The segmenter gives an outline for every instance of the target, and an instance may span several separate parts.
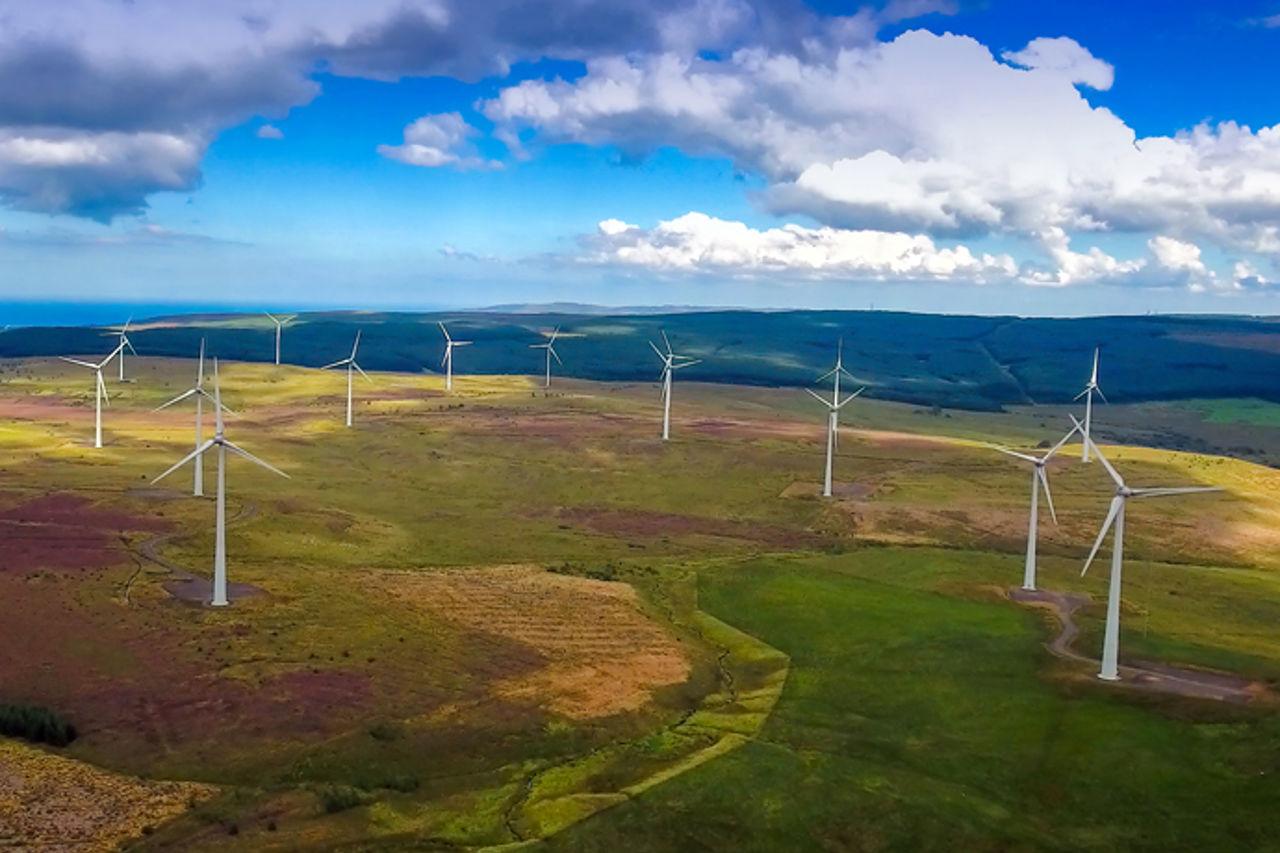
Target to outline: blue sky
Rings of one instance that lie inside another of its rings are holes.
[[[1280,313],[1280,2],[1072,4],[907,0],[873,5],[725,0],[648,3],[540,0],[538,9],[505,0],[298,4],[242,0],[216,4],[76,0],[58,8],[20,1],[0,42],[0,74],[23,83],[0,100],[0,300],[184,302],[249,307],[472,307],[512,301],[834,307],[1047,314],[1165,311]]]

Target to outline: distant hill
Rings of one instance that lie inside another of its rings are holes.
[[[666,331],[678,352],[705,360],[682,375],[685,380],[777,386],[806,386],[832,365],[837,339],[845,339],[845,363],[872,396],[920,404],[991,410],[1013,403],[1070,401],[1086,381],[1094,346],[1102,347],[1101,386],[1111,401],[1130,401],[1209,397],[1256,397],[1280,403],[1280,322],[1273,318],[1162,316],[1033,319],[853,311],[671,311],[660,314],[591,314],[575,311],[507,311],[423,313],[385,312],[328,312],[303,314],[285,331],[284,361],[315,367],[347,355],[356,329],[363,329],[360,361],[368,370],[438,371],[443,348],[436,320],[446,320],[456,338],[476,341],[474,346],[458,351],[456,369],[464,373],[539,373],[542,355],[528,347],[557,325],[565,336],[557,347],[565,362],[558,374],[612,381],[656,381],[660,365],[647,343]],[[200,315],[139,322],[132,338],[141,355],[193,357],[201,336],[207,337],[210,352],[229,359],[267,361],[273,356],[273,330],[262,315]],[[107,353],[115,341],[97,329],[81,327],[14,328],[0,335],[0,357]]]

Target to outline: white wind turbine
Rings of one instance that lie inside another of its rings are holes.
[[[804,390],[828,408],[828,424],[826,448],[826,459],[823,494],[824,497],[832,497],[833,454],[838,444],[838,411],[866,390],[865,386],[854,393],[843,398],[840,397],[840,382],[842,374],[851,379],[855,378],[842,366],[842,340],[838,343],[837,360],[833,369],[815,380],[819,382],[833,376],[833,396],[830,401],[810,389]]]
[[[353,415],[352,401],[353,391],[353,372],[358,371],[372,385],[372,381],[355,360],[362,331],[358,330],[353,344],[353,348],[350,356],[326,365],[320,369],[329,369],[346,365],[347,371],[347,393],[346,426],[351,428]]]
[[[545,381],[544,388],[550,388],[551,382],[551,361],[554,356],[557,363],[564,365],[558,354],[554,349],[554,344],[559,334],[559,327],[556,327],[550,335],[548,340],[544,343],[530,345],[530,348],[543,349],[546,351]]]
[[[225,438],[218,375],[218,364],[214,359],[214,394],[213,401],[216,419],[215,436],[201,445],[151,482],[155,484],[188,462],[196,459],[198,463],[205,452],[217,447],[217,472],[214,573],[211,606],[228,606],[227,587],[225,521],[225,477],[226,455],[229,451],[257,464],[287,479],[288,475],[242,449]]]
[[[1087,572],[1109,530],[1114,528],[1106,621],[1101,667],[1098,677],[1103,680],[1114,681],[1119,679],[1118,658],[1124,526],[1127,502],[1130,498],[1146,498],[1222,491],[1216,487],[1146,488],[1130,488],[1088,435],[1084,440],[1090,445],[1116,486],[1108,513],[1082,572],[1082,576]],[[1072,417],[1077,428],[1083,432],[1083,427]]]
[[[107,357],[97,364],[67,357],[61,357],[61,360],[91,369],[95,371],[95,448],[102,448],[102,406],[105,401],[109,406],[109,399],[101,371],[119,354],[122,358],[122,353],[125,343],[121,342]]]
[[[455,340],[451,338],[443,322],[438,322],[445,339],[445,352],[442,361],[442,365],[446,371],[446,390],[451,392],[452,388],[453,358],[453,350],[455,347],[471,345],[472,341]]]
[[[666,349],[665,354],[650,340],[649,345],[663,362],[663,367],[661,375],[662,388],[661,393],[664,405],[663,414],[662,439],[665,441],[669,439],[670,413],[673,371],[700,363],[701,360],[675,354],[666,333],[661,331]]]
[[[1036,456],[1013,451],[1002,447],[994,447],[994,449],[1009,456],[1031,463],[1032,467],[1030,510],[1025,568],[1022,590],[1035,591],[1036,587],[1038,521],[1039,492],[1042,488],[1054,525],[1058,524],[1047,477],[1046,467],[1051,458],[1066,444],[1079,429],[1077,424],[1042,456]]]
[[[203,367],[205,352],[205,341],[202,337],[200,346],[196,384],[188,390],[153,410],[157,412],[191,397],[195,398],[196,405],[195,426],[195,447],[197,451],[203,444],[203,401],[207,399],[230,414],[230,409],[215,400],[203,387]],[[197,459],[194,466],[194,479],[193,496],[203,496],[203,459]]]
[[[137,352],[127,334],[132,319],[130,316],[123,325],[112,330],[118,337],[120,353],[118,365],[119,370],[118,377],[118,381],[125,382],[125,356],[123,350],[126,346],[137,357]]]
[[[281,361],[281,352],[282,330],[283,326],[295,319],[297,315],[292,315],[277,317],[268,312],[263,312],[275,325],[275,365],[280,365]]]
[[[1091,423],[1093,403],[1093,397],[1095,393],[1103,402],[1107,402],[1099,386],[1098,381],[1099,349],[1095,347],[1095,351],[1091,376],[1083,391],[1074,398],[1077,402],[1083,396],[1086,400],[1086,406],[1084,423],[1082,429],[1083,442],[1082,447],[1082,461],[1090,462],[1091,428]]]

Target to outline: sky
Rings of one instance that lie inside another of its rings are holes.
[[[5,0],[0,14],[0,302],[166,303],[247,308],[462,308],[511,303],[841,308],[1048,315],[1163,312],[1280,314],[1280,0],[1031,3],[1024,0],[889,0],[873,3],[789,0],[238,0]]]

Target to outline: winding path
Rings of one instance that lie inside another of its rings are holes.
[[[1125,688],[1240,704],[1249,703],[1269,695],[1265,684],[1232,674],[1143,661],[1120,665],[1121,680],[1116,684]],[[1018,603],[1050,611],[1060,623],[1060,632],[1044,645],[1054,656],[1067,660],[1096,666],[1099,662],[1078,652],[1071,647],[1080,632],[1074,617],[1080,608],[1093,600],[1088,595],[1047,590],[1030,591],[1014,588],[1006,593],[1009,599]]]
[[[170,577],[164,584],[165,590],[176,599],[196,603],[207,603],[211,597],[211,580],[194,574],[163,556],[159,550],[172,541],[188,535],[184,532],[171,532],[152,536],[138,543],[136,554],[142,559],[161,567],[169,573]],[[258,505],[251,501],[246,501],[228,521],[228,527],[251,521],[258,514]],[[262,590],[250,584],[228,583],[228,596],[231,600],[262,594]],[[124,601],[129,604],[132,586],[142,570],[140,566],[125,584]]]

